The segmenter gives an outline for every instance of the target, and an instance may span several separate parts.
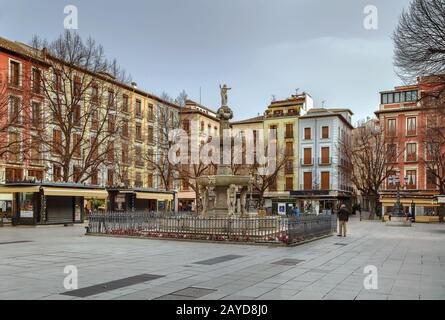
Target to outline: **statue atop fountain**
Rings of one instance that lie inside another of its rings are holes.
[[[216,113],[219,120],[220,132],[219,130],[220,162],[217,167],[217,173],[213,176],[205,176],[198,178],[198,183],[204,191],[203,197],[205,204],[203,211],[207,215],[212,216],[223,217],[234,216],[236,209],[236,198],[238,190],[242,192],[241,202],[245,202],[244,190],[246,190],[250,183],[250,176],[243,176],[233,175],[232,169],[230,164],[224,163],[224,134],[228,134],[231,127],[229,122],[233,117],[233,112],[228,105],[228,91],[232,89],[225,84],[222,87],[220,84],[221,102],[221,106]],[[209,201],[210,197],[213,201]],[[243,209],[241,213],[244,214]]]

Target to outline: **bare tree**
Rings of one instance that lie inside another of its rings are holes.
[[[395,52],[394,62],[398,75],[403,79],[409,82],[413,81],[420,76],[445,74],[445,2],[442,0],[413,0],[408,10],[405,10],[400,17],[399,23],[393,35],[393,39],[395,47],[394,54]]]
[[[259,196],[259,204],[260,208],[264,207],[265,203],[264,193],[268,190],[276,188],[277,179],[280,173],[284,169],[287,162],[290,156],[283,150],[277,150],[276,155],[274,156],[268,154],[269,146],[265,147],[265,155],[267,156],[269,169],[266,169],[266,166],[260,164],[256,161],[252,164],[248,165],[248,172],[252,179],[252,186],[253,190],[258,192]]]
[[[396,142],[394,135],[390,132],[386,132],[380,126],[376,120],[359,121],[357,128],[353,132],[352,137],[345,136],[339,143],[339,151],[348,161],[343,164],[350,173],[352,182],[366,200],[370,202],[371,214],[375,214],[378,203],[379,195],[379,191],[388,177],[393,174],[398,164],[398,159],[404,152],[404,147]]]
[[[89,37],[85,42],[77,33],[67,31],[56,40],[50,43],[35,37],[32,41],[32,46],[44,52],[46,61],[50,66],[48,70],[39,70],[40,89],[47,101],[46,109],[43,113],[43,123],[37,136],[43,153],[48,155],[49,163],[53,165],[54,179],[65,181],[84,182],[97,173],[99,169],[107,160],[111,147],[119,132],[123,120],[118,116],[117,107],[123,103],[122,87],[120,84],[129,80],[124,71],[121,70],[115,61],[110,62],[106,58],[102,47]]]
[[[152,137],[154,148],[148,148],[146,153],[142,155],[143,159],[147,162],[148,169],[153,171],[160,179],[161,183],[160,187],[168,191],[173,189],[175,180],[177,179],[177,168],[174,162],[170,157],[169,151],[178,134],[175,129],[179,129],[180,122],[178,113],[171,107],[163,105],[159,105],[154,111],[153,117],[156,124],[156,129]]]
[[[175,100],[175,103],[181,107],[184,107],[188,98],[188,94],[184,91],[186,90],[182,90],[179,94]]]

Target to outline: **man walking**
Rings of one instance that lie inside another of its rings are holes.
[[[338,236],[341,237],[341,236],[346,237],[346,230],[347,232],[346,226],[349,218],[350,212],[346,209],[346,205],[344,204],[342,204],[338,213],[339,227],[339,231]]]

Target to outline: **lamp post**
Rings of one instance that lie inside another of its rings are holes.
[[[397,189],[396,198],[396,202],[391,212],[391,217],[403,217],[405,216],[404,212],[403,207],[400,200],[400,176],[401,175],[397,174],[389,177],[389,182],[394,185],[395,185]],[[406,186],[408,182],[408,177],[404,177],[404,185]]]

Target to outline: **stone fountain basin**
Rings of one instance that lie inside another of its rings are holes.
[[[205,186],[213,185],[217,187],[225,186],[229,187],[232,183],[233,184],[237,186],[248,186],[250,181],[250,176],[225,175],[216,175],[212,176],[207,176],[199,177],[197,180],[198,184]]]

